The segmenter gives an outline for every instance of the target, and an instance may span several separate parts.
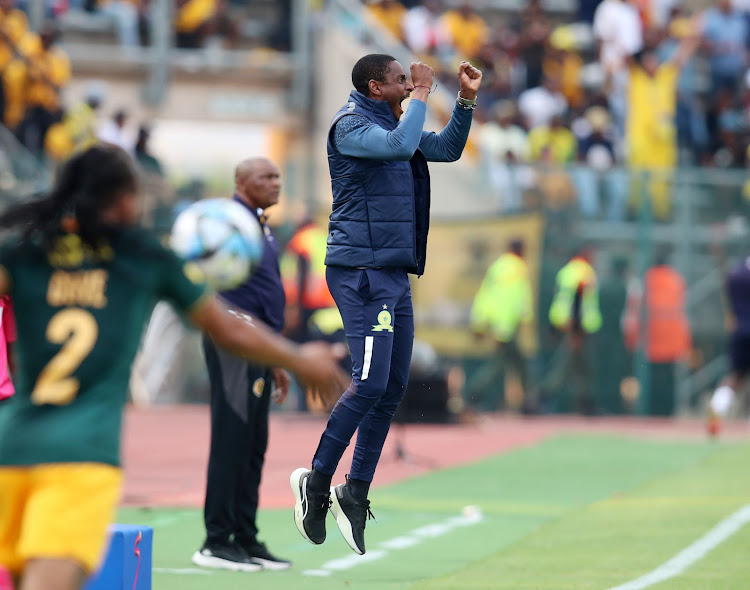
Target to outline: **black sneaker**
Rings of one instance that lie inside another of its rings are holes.
[[[282,570],[287,569],[292,565],[291,561],[280,558],[275,556],[269,552],[265,544],[258,542],[251,544],[243,544],[242,546],[252,561],[261,565],[263,569],[274,570]]]
[[[290,475],[290,484],[295,497],[294,518],[296,526],[304,538],[314,544],[322,544],[326,537],[325,519],[330,503],[330,492],[313,492],[308,489],[309,478],[312,471],[305,468],[298,468]]]
[[[331,512],[345,540],[354,551],[361,555],[365,553],[364,531],[366,520],[373,518],[369,500],[361,501],[354,498],[346,484],[340,484],[331,488]]]
[[[248,555],[243,548],[235,543],[230,542],[225,544],[206,544],[192,556],[192,562],[196,565],[203,567],[249,572],[257,572],[263,569],[262,565],[253,561]]]

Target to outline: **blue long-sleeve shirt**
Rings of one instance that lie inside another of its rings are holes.
[[[388,131],[363,116],[353,115],[344,117],[335,125],[334,140],[336,147],[341,154],[352,157],[382,160],[408,161],[414,154],[416,150],[420,149],[428,161],[443,162],[451,162],[459,159],[467,141],[472,121],[472,111],[456,106],[449,122],[440,133],[423,131],[426,113],[426,103],[416,99],[412,99],[403,118],[394,130]]]

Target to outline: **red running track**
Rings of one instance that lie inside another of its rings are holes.
[[[706,437],[703,421],[694,420],[656,419],[622,417],[610,418],[587,418],[572,416],[550,416],[527,418],[499,414],[483,416],[472,424],[394,424],[385,445],[373,485],[383,485],[437,469],[471,462],[516,447],[535,444],[548,437],[567,432],[612,433],[664,439],[698,439]],[[125,481],[124,505],[199,507],[203,505],[209,442],[209,406],[185,405],[127,409],[123,442]],[[298,466],[309,466],[327,417],[274,411],[270,421],[270,436],[260,493],[261,508],[292,507],[293,499],[288,482],[289,474]],[[750,429],[744,421],[725,424],[721,436],[734,439],[750,437]],[[342,481],[351,461],[352,443],[344,456],[333,482]]]

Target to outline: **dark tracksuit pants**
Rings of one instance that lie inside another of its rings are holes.
[[[254,543],[258,531],[256,521],[260,480],[268,438],[268,421],[270,397],[273,386],[271,369],[254,365],[217,347],[210,339],[203,336],[203,347],[211,388],[211,440],[204,517],[208,543],[225,544],[232,536],[241,544]]]
[[[340,459],[357,428],[358,432],[350,473],[350,478],[371,482],[392,420],[408,382],[414,335],[414,324],[411,291],[407,272],[403,269],[360,269],[328,266],[326,274],[328,286],[342,316],[352,362],[352,383],[334,407],[313,459],[313,467],[322,473],[333,475]]]

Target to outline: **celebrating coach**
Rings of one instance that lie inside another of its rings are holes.
[[[402,398],[408,379],[414,333],[413,309],[408,273],[423,275],[429,222],[430,182],[427,161],[449,162],[459,160],[467,140],[482,73],[465,61],[459,66],[460,89],[450,122],[439,134],[423,131],[428,97],[434,81],[434,70],[424,63],[412,63],[408,77],[401,64],[390,55],[372,54],[359,59],[351,73],[355,90],[333,119],[328,136],[328,159],[332,182],[333,210],[330,218],[326,260],[328,285],[343,319],[351,355],[353,379],[332,412],[312,462],[313,469],[299,468],[289,478],[295,495],[295,522],[303,537],[318,545],[325,540],[325,519],[330,499],[332,512],[346,541],[355,552],[365,554],[364,529],[369,510],[368,491],[394,414]],[[339,461],[357,427],[359,430],[348,481],[328,492]],[[412,96],[402,121],[402,101]]]

